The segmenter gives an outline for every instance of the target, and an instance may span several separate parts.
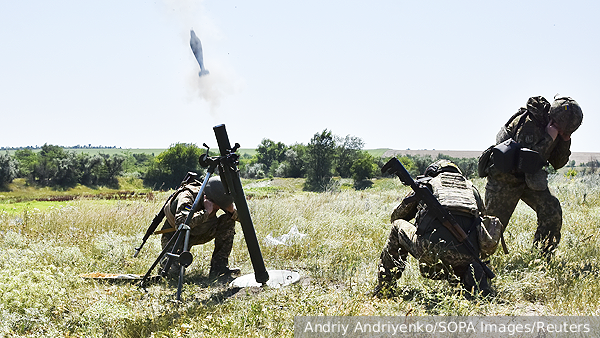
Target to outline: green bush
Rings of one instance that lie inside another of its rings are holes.
[[[17,168],[16,163],[13,159],[9,154],[0,154],[0,188],[5,188],[7,184],[12,182],[15,177],[16,179],[17,172]]]
[[[165,151],[156,156],[149,166],[148,170],[143,179],[145,185],[157,189],[169,189],[176,188],[181,182],[188,172],[202,173],[205,169],[200,166],[199,161],[199,157],[203,154],[203,150],[194,144],[176,143]]]

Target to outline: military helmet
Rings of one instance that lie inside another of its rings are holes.
[[[583,117],[582,109],[576,101],[569,97],[560,97],[555,99],[550,108],[549,113],[550,118],[554,121],[563,133],[570,135],[581,125]]]
[[[207,199],[215,203],[221,208],[225,208],[233,203],[233,197],[226,190],[219,176],[212,176],[206,184],[204,191],[205,196],[206,195]]]
[[[428,166],[424,172],[424,176],[435,177],[439,174],[443,172],[452,172],[457,173],[462,175],[460,168],[454,163],[448,160],[444,159],[440,159],[433,163]]]

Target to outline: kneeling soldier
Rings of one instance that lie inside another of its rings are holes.
[[[411,191],[393,212],[391,217],[392,227],[388,240],[381,254],[378,269],[378,284],[375,290],[375,296],[386,296],[404,271],[409,253],[418,260],[421,274],[425,277],[433,279],[458,279],[465,289],[471,292],[487,295],[492,292],[488,279],[481,265],[437,218],[429,212],[426,204]],[[464,177],[457,165],[447,160],[439,160],[430,165],[425,171],[424,175],[419,177],[416,182],[427,186],[443,207],[447,209],[468,236],[480,258],[485,258],[495,252],[502,230],[502,225],[496,217],[487,216],[481,217],[484,209],[481,198],[476,188]],[[415,217],[415,224],[407,222]]]
[[[228,277],[241,271],[237,268],[228,268],[228,260],[232,249],[235,232],[235,222],[237,218],[237,213],[231,195],[227,194],[219,176],[209,178],[200,201],[200,205],[190,221],[190,237],[189,246],[204,244],[214,239],[215,244],[210,267],[209,277],[214,278],[222,276]],[[162,249],[167,246],[177,227],[185,221],[200,190],[202,183],[198,181],[194,181],[180,188],[171,198],[164,208],[166,219],[162,229],[163,234],[161,239]],[[174,263],[170,268],[178,272],[178,264]],[[217,217],[217,212],[221,208],[225,213]],[[173,232],[164,232],[168,229],[173,229]],[[166,261],[166,257],[163,263],[163,268]]]

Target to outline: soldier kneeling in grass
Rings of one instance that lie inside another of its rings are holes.
[[[190,246],[204,244],[214,239],[215,243],[214,250],[212,255],[209,276],[210,278],[229,277],[240,272],[239,268],[228,268],[228,259],[232,250],[235,232],[235,223],[238,219],[232,196],[227,193],[218,175],[209,179],[203,192],[200,206],[193,216],[190,222]],[[167,246],[175,232],[176,226],[183,223],[186,219],[201,188],[201,182],[195,180],[179,189],[166,204],[164,208],[166,220],[163,226],[161,242],[163,249]],[[170,271],[179,272],[178,266],[171,266]],[[217,217],[217,212],[221,208],[225,213]],[[162,263],[163,269],[167,259],[166,256]]]
[[[396,282],[401,276],[406,266],[409,253],[418,260],[421,274],[425,277],[433,279],[446,279],[452,282],[460,282],[467,291],[484,296],[493,293],[488,279],[481,264],[453,235],[432,212],[428,212],[428,206],[411,191],[393,212],[391,217],[392,227],[388,240],[381,254],[378,269],[378,282],[375,292],[376,297],[392,296]],[[475,250],[479,254],[479,258],[484,259],[494,253],[498,245],[503,226],[496,217],[482,216],[484,209],[482,200],[476,188],[464,177],[457,165],[447,160],[438,160],[427,167],[423,176],[419,176],[415,183],[422,185],[426,185],[444,208],[447,209],[467,235]],[[414,225],[408,221],[415,219]]]

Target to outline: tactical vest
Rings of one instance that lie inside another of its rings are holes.
[[[169,224],[174,228],[177,226],[175,216],[177,204],[172,202],[176,201],[179,194],[184,191],[189,191],[193,196],[195,198],[199,192],[201,187],[202,183],[198,181],[194,181],[181,187],[172,195],[164,207],[164,212]]]
[[[422,179],[423,183],[427,183],[431,188],[433,194],[438,200],[451,214],[467,216],[476,216],[475,220],[481,220],[472,224],[476,227],[469,229],[464,229],[469,234],[472,230],[476,230],[477,238],[479,249],[484,258],[495,252],[504,228],[499,219],[493,216],[487,216],[479,217],[479,210],[472,183],[463,176],[457,173],[447,172],[439,173],[435,178],[428,178]],[[430,223],[433,219],[432,215],[427,215],[426,207],[420,216],[423,222],[419,224],[417,233],[421,235],[431,231]]]
[[[432,193],[437,199],[449,212],[454,213],[456,212],[464,214],[478,216],[478,205],[473,190],[472,183],[460,174],[451,172],[442,172],[428,182],[432,189]]]

